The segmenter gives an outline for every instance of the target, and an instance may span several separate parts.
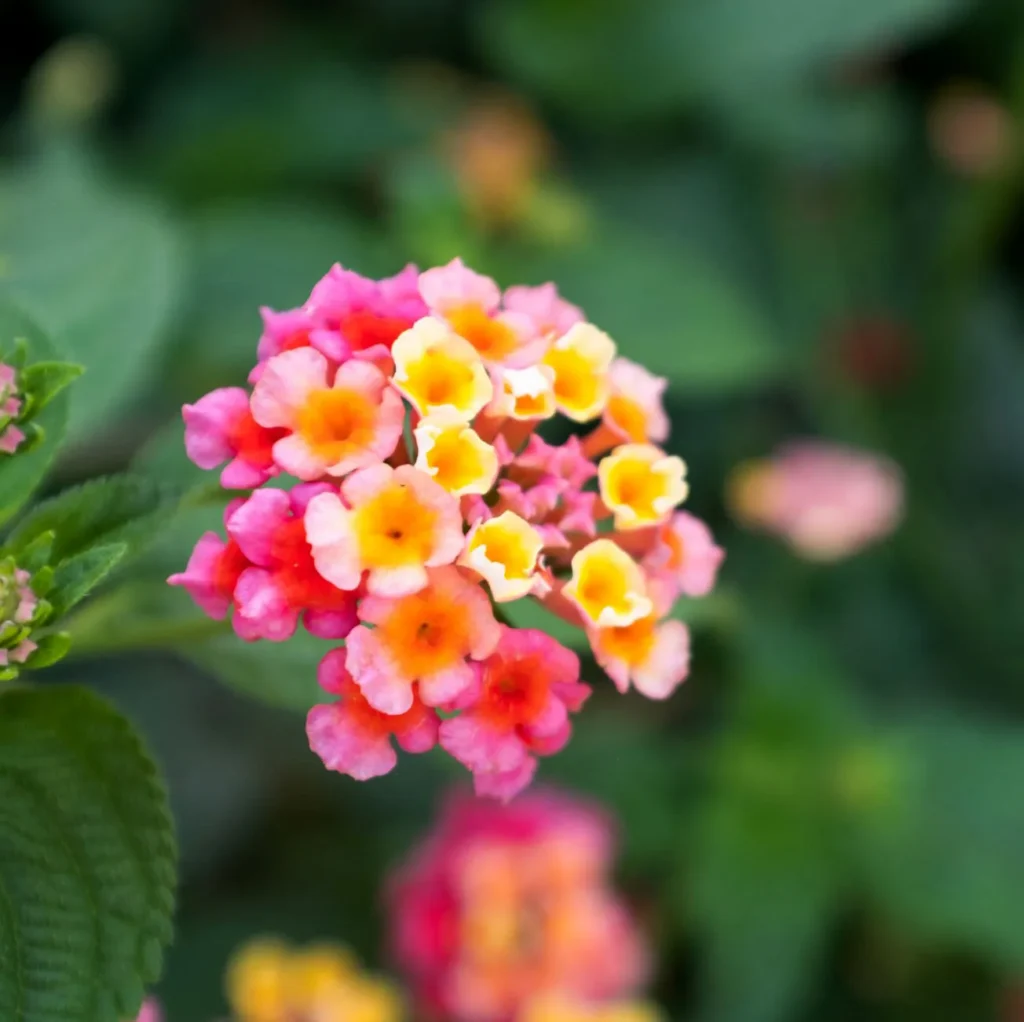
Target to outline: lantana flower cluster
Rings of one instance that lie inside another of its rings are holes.
[[[223,487],[251,491],[226,507],[225,531],[202,536],[184,573],[173,576],[212,617],[230,615],[235,632],[245,640],[285,641],[299,627],[338,644],[320,663],[319,683],[338,700],[314,708],[307,719],[310,744],[329,768],[362,780],[386,773],[397,764],[392,740],[413,754],[439,745],[474,773],[478,793],[508,799],[531,781],[538,759],[562,749],[590,688],[581,682],[578,656],[540,631],[508,627],[501,607],[515,600],[536,600],[584,630],[597,659],[622,692],[633,686],[647,697],[665,699],[687,675],[690,639],[683,623],[668,616],[678,594],[702,595],[711,588],[722,554],[704,523],[677,508],[687,496],[686,466],[660,448],[670,429],[661,401],[666,382],[617,354],[615,343],[550,285],[505,289],[457,261],[375,282],[337,265],[316,285],[303,307],[281,312],[266,309],[250,388],[220,388],[184,409],[187,454],[203,469],[220,468]],[[539,435],[558,417],[584,429],[559,443]]]
[[[609,882],[615,843],[609,821],[599,810],[563,794],[541,790],[504,806],[459,795],[449,803],[433,831],[394,876],[389,894],[393,954],[422,1016],[459,1022],[569,1022],[620,1017],[600,1013],[599,1007],[617,1003],[638,991],[648,974],[648,952],[626,907]]]

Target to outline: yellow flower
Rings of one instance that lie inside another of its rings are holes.
[[[479,353],[471,344],[440,319],[428,316],[421,319],[396,339],[392,348],[395,369],[393,379],[395,385],[409,400],[420,414],[425,416],[440,410],[450,411],[468,422],[492,399],[493,386]]]
[[[430,476],[444,489],[454,496],[487,493],[493,486],[499,469],[498,458],[494,447],[487,443],[454,410],[436,411],[422,419],[414,431],[418,454],[415,467]]]
[[[559,410],[574,421],[585,422],[600,416],[604,410],[610,392],[609,371],[617,349],[610,337],[591,324],[578,322],[553,343],[542,362],[553,371],[555,401]]]
[[[667,455],[657,447],[647,444],[627,444],[619,447],[601,461],[598,474],[601,497],[607,507],[614,515],[616,528],[622,530],[636,529],[658,524],[666,519],[675,507],[685,499],[688,493],[688,486],[685,480],[686,467],[681,458]]]
[[[495,602],[506,602],[524,597],[535,589],[538,583],[537,568],[544,541],[536,529],[514,512],[506,511],[491,519],[478,523],[468,535],[465,548],[458,561],[460,565],[470,568],[486,580]]]
[[[528,1004],[517,1022],[661,1022],[663,1015],[652,1005],[640,1002],[625,1002],[595,1005],[588,1005],[559,994],[552,994],[533,999]]]
[[[400,1022],[403,1015],[400,999],[390,985],[362,972],[354,958],[345,949],[328,945],[315,945],[303,950],[293,950],[283,943],[271,940],[257,940],[242,948],[229,965],[226,982],[228,999],[236,1022],[283,1022],[298,1017],[328,1022]]]
[[[571,562],[572,576],[562,593],[574,602],[589,623],[599,628],[628,626],[653,612],[653,603],[646,591],[646,579],[640,566],[620,547],[609,539],[597,539],[575,554]]]

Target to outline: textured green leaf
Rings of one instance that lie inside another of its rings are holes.
[[[7,544],[12,550],[26,546],[43,533],[52,531],[55,535],[51,559],[55,563],[99,544],[122,542],[132,554],[152,540],[177,512],[178,504],[176,491],[152,479],[126,474],[97,479],[67,490],[37,505],[15,528]]]
[[[55,571],[52,589],[48,595],[56,616],[64,614],[89,594],[117,565],[127,553],[129,544],[122,542],[94,546],[63,561]]]
[[[43,441],[27,452],[17,452],[15,456],[0,456],[0,524],[12,517],[21,507],[42,480],[59,447],[64,435],[67,417],[67,394],[65,390],[46,406],[35,420],[35,424],[44,431]],[[56,353],[48,337],[37,323],[7,301],[0,300],[0,351],[6,350],[18,340],[26,341],[29,361],[52,359]],[[0,296],[3,290],[2,278],[0,274]],[[0,257],[4,251],[0,241]]]
[[[82,160],[64,150],[17,173],[0,177],[0,254],[3,258],[0,293],[18,301],[59,339],[68,356],[88,370],[72,391],[71,420],[75,431],[95,426],[130,402],[142,377],[153,368],[155,347],[166,333],[178,289],[179,255],[176,236],[164,211],[149,202],[112,189]]]
[[[304,712],[317,703],[325,700],[316,678],[318,664],[326,653],[341,644],[312,637],[300,627],[293,638],[283,643],[258,642],[249,644],[231,633],[199,643],[188,643],[179,648],[179,652],[227,684],[245,694],[264,702],[285,708]]]
[[[677,392],[721,392],[763,384],[782,369],[781,353],[760,310],[735,280],[695,249],[615,225],[603,225],[582,245],[542,260],[533,260],[522,268],[532,281],[555,280],[564,296],[582,306],[589,319],[615,338],[621,354],[668,378]]]
[[[11,1022],[117,1022],[134,1016],[145,990],[159,975],[164,950],[170,938],[175,882],[175,842],[164,789],[154,765],[131,726],[101,698],[76,686],[10,690],[0,695],[0,1015]]]

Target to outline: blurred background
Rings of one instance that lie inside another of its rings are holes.
[[[652,937],[658,965],[651,992],[671,1020],[758,1022],[1024,1019],[1024,769],[1024,147],[1024,7],[1016,0],[186,0],[39,0],[0,6],[0,292],[27,305],[89,371],[74,388],[70,439],[52,487],[129,466],[185,486],[201,478],[183,457],[179,407],[215,386],[241,383],[253,361],[261,305],[296,306],[335,260],[373,277],[458,256],[505,284],[553,280],[633,358],[670,379],[671,448],[690,463],[691,502],[728,552],[715,593],[682,609],[695,634],[692,676],[668,705],[618,696],[590,661],[584,675],[600,684],[566,752],[544,763],[540,776],[602,802],[620,821],[619,883]],[[301,714],[315,699],[316,640],[245,648],[162,584],[221,510],[197,506],[133,570],[131,589],[102,593],[79,614],[77,655],[52,673],[101,686],[145,729],[167,773],[181,835],[183,879],[176,940],[160,992],[172,1022],[210,1019],[224,1009],[220,978],[230,949],[257,932],[344,940],[376,968],[388,969],[380,898],[386,872],[429,827],[445,789],[467,778],[438,754],[407,761],[391,776],[364,786],[326,772],[307,748]],[[814,563],[777,537],[743,529],[729,512],[735,467],[797,437],[818,437],[886,456],[900,466],[906,488],[904,518],[891,535],[831,564]]]

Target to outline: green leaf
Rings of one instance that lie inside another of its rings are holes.
[[[940,29],[970,7],[969,0],[846,0],[773,0],[772,4],[757,0],[689,0],[684,4],[667,4],[663,31],[677,44],[680,69],[700,91],[724,94],[748,93],[768,83],[791,80],[831,65],[836,61],[891,48]]]
[[[1024,730],[1001,724],[939,719],[898,729],[888,737],[888,780],[862,813],[860,838],[861,864],[871,898],[886,915],[921,939],[971,950],[995,962],[1008,973],[1024,968],[1024,887],[1021,883],[1021,865],[1024,860],[1024,806],[1016,796],[1024,785]]]
[[[92,547],[63,561],[55,571],[53,587],[48,597],[54,609],[55,617],[64,614],[89,594],[116,566],[126,554],[129,548],[127,543],[119,542]]]
[[[83,367],[72,363],[51,361],[29,365],[22,374],[21,381],[23,389],[32,394],[34,410],[41,410],[70,384],[82,375]]]
[[[52,531],[55,536],[51,558],[56,563],[99,544],[124,543],[132,555],[157,536],[178,511],[177,492],[152,479],[126,474],[97,479],[69,489],[39,504],[17,525],[7,543],[8,548],[16,551],[27,546],[43,533]]]
[[[75,686],[9,690],[0,696],[0,897],[0,1017],[13,1022],[114,1022],[135,1016],[145,989],[157,979],[170,936],[175,884],[176,851],[166,794],[155,766],[132,727],[111,706],[87,690]]]
[[[291,639],[282,643],[259,642],[247,643],[230,633],[199,643],[188,643],[179,648],[179,652],[222,681],[246,695],[276,706],[303,712],[326,699],[318,684],[316,675],[319,662],[328,651],[341,644],[312,637],[300,627]]]
[[[0,178],[0,253],[3,261],[0,294],[18,301],[59,338],[70,358],[86,367],[86,376],[73,388],[71,423],[76,432],[93,428],[123,408],[138,392],[139,381],[154,369],[154,353],[169,326],[179,283],[179,254],[176,236],[164,211],[147,200],[115,190],[80,157],[64,150]]]
[[[668,378],[678,392],[720,393],[760,385],[773,378],[782,368],[781,352],[762,313],[735,280],[695,249],[609,223],[598,230],[580,246],[545,259],[533,260],[523,269],[533,281],[554,280],[565,297],[581,305],[591,321],[614,337],[621,354]]]
[[[641,5],[622,0],[556,3],[549,0],[492,0],[478,5],[478,32],[484,49],[504,70],[583,120],[634,124],[637,117],[666,117],[700,100],[742,94],[750,98],[761,88],[802,79],[838,61],[894,47],[938,30],[971,6],[970,0],[778,0],[649,0]]]
[[[262,330],[259,307],[287,308],[303,304],[316,281],[337,261],[368,275],[384,271],[372,235],[358,224],[318,205],[237,203],[205,211],[194,223],[191,235],[194,273],[190,290],[193,299],[191,319],[185,334],[186,342],[172,366],[184,374],[177,385],[190,399],[206,388],[240,382],[255,362],[257,341]]]
[[[50,666],[59,661],[69,652],[71,645],[71,638],[68,632],[55,632],[42,637],[38,642],[37,647],[30,655],[25,665],[27,669],[36,670]]]
[[[0,525],[13,516],[22,506],[42,480],[56,453],[64,436],[68,411],[67,393],[63,392],[47,405],[34,421],[35,426],[44,431],[43,441],[27,451],[20,451],[12,456],[0,455]],[[29,361],[52,359],[56,353],[48,337],[37,323],[7,301],[2,300],[3,278],[0,272],[0,351],[6,350],[18,339],[27,343]],[[3,242],[0,238],[0,259],[3,253]]]

